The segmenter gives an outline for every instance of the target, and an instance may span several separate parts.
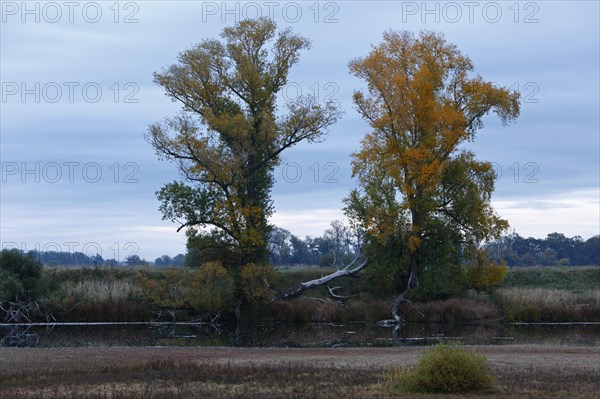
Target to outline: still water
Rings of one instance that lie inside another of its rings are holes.
[[[210,326],[206,325],[138,323],[108,324],[93,324],[57,325],[0,325],[0,346],[80,347],[135,346],[241,346],[264,347],[356,347],[382,346],[429,345],[441,342],[456,341],[466,344],[536,344],[600,346],[600,323],[588,324],[505,324],[471,325],[406,324],[396,328],[379,326],[375,324],[355,323],[346,324],[316,323],[298,324],[260,323],[241,331],[230,325]]]

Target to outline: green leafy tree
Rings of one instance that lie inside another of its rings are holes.
[[[268,248],[270,255],[270,260],[272,264],[277,265],[282,265],[288,263],[290,256],[291,252],[291,248],[289,243],[289,239],[291,234],[288,230],[275,226],[271,231],[269,238],[268,244]]]
[[[156,258],[154,264],[157,266],[166,266],[171,265],[172,261],[172,259],[167,255],[163,255],[158,258]]]
[[[125,260],[125,261],[128,266],[145,266],[149,263],[147,261],[141,258],[137,255],[129,255]]]
[[[278,30],[274,22],[265,18],[251,20],[243,20],[221,32],[221,40],[207,39],[179,54],[178,63],[154,75],[155,82],[164,88],[166,95],[183,106],[181,114],[149,127],[147,138],[159,156],[176,163],[185,180],[167,184],[157,193],[164,218],[181,223],[180,229],[188,226],[188,248],[197,244],[193,249],[199,253],[205,243],[221,248],[234,257],[232,264],[238,267],[250,263],[262,263],[268,260],[267,244],[270,228],[268,218],[273,212],[270,194],[274,181],[273,174],[283,151],[301,142],[318,142],[323,140],[329,127],[339,118],[340,112],[332,102],[320,105],[314,97],[305,96],[286,104],[287,112],[277,109],[277,94],[287,83],[289,70],[299,61],[300,52],[310,47],[309,41],[288,29]],[[209,235],[209,241],[198,238]]]
[[[505,125],[519,115],[519,94],[485,81],[480,75],[472,76],[473,66],[471,60],[437,33],[423,32],[417,36],[411,32],[384,32],[383,42],[374,48],[367,57],[352,60],[349,65],[351,73],[367,82],[367,92],[354,92],[355,107],[372,128],[362,141],[360,150],[353,155],[353,174],[358,179],[359,189],[353,190],[346,200],[346,213],[367,232],[369,241],[385,245],[390,241],[401,248],[392,260],[400,270],[389,274],[385,278],[400,277],[405,288],[395,299],[392,314],[397,318],[397,306],[405,298],[406,290],[418,286],[418,276],[424,269],[473,261],[479,256],[478,242],[499,236],[509,224],[494,213],[490,201],[496,175],[490,163],[477,160],[472,152],[460,148],[461,144],[474,139],[477,131],[483,127],[483,117],[493,111]]]

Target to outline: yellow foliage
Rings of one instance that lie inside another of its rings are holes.
[[[184,284],[189,280],[191,272],[184,270],[168,270],[158,275],[146,272],[140,272],[138,276],[140,283],[143,292],[150,301],[160,307],[182,308],[187,305],[186,301],[188,296],[189,287]]]
[[[471,60],[440,34],[423,32],[418,37],[409,31],[399,32],[389,31],[384,34],[384,41],[372,49],[368,56],[352,60],[349,64],[351,74],[366,81],[369,90],[354,92],[354,102],[362,116],[374,128],[361,142],[361,149],[353,155],[353,175],[358,177],[359,185],[365,188],[366,196],[376,199],[383,186],[389,186],[397,192],[393,205],[411,212],[418,211],[420,217],[411,222],[424,234],[429,220],[449,218],[455,229],[471,229],[477,234],[476,241],[491,237],[506,226],[506,222],[492,214],[488,196],[493,190],[493,184],[482,185],[482,173],[453,175],[454,181],[444,181],[446,169],[461,158],[460,145],[474,138],[476,131],[483,127],[483,117],[493,111],[504,125],[519,116],[519,93],[484,81],[480,76],[470,77],[474,69]],[[371,234],[374,226],[386,225],[386,212],[362,213],[375,219],[365,222]],[[410,252],[417,252],[421,242],[415,237],[408,242]],[[475,206],[466,209],[460,206],[472,198],[478,201]],[[375,201],[368,206],[380,208],[388,204]],[[465,168],[476,162],[463,161]]]
[[[276,277],[275,271],[271,265],[260,265],[251,263],[244,266],[241,271],[241,279],[243,295],[251,301],[256,302],[265,302],[270,300],[274,297],[275,291],[271,288],[271,284],[275,281]]]
[[[411,236],[408,241],[408,248],[409,252],[414,252],[418,249],[421,244],[421,239],[415,236]]]
[[[225,268],[219,262],[210,262],[195,270],[178,269],[165,271],[159,274],[149,273],[140,273],[138,276],[142,290],[148,299],[157,306],[168,308],[191,308],[198,312],[224,310],[234,302],[234,284],[233,280]]]
[[[500,285],[504,281],[508,268],[504,261],[500,264],[485,261],[485,262],[470,266],[467,271],[467,277],[470,288],[479,289],[486,289],[486,288]]]
[[[192,281],[193,292],[190,298],[190,304],[197,312],[224,310],[233,304],[234,298],[234,280],[220,262],[206,262],[194,275]]]

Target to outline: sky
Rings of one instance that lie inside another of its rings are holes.
[[[599,64],[600,10],[597,1],[486,1],[458,2],[389,1],[385,2],[341,1],[308,2],[80,1],[67,2],[1,1],[0,48],[0,166],[0,241],[3,248],[74,251],[121,259],[134,254],[151,261],[163,254],[185,253],[185,234],[176,232],[178,225],[162,219],[155,193],[161,186],[180,177],[174,164],[158,160],[151,146],[142,138],[149,125],[179,112],[180,106],[165,96],[161,88],[153,83],[152,73],[175,63],[179,52],[206,38],[217,38],[222,29],[244,18],[268,17],[310,39],[313,47],[302,54],[279,98],[283,102],[302,94],[315,95],[320,101],[337,100],[345,114],[322,143],[298,145],[284,153],[283,162],[275,172],[276,182],[272,192],[275,210],[271,222],[301,237],[321,235],[334,219],[343,219],[342,200],[355,185],[350,168],[351,154],[360,148],[360,140],[370,129],[352,106],[352,92],[366,88],[363,82],[347,73],[350,59],[367,55],[386,30],[437,30],[472,59],[477,73],[499,85],[519,90],[522,94],[521,115],[516,122],[504,127],[490,115],[470,148],[480,159],[492,162],[499,176],[492,202],[497,211],[520,236],[542,238],[552,231],[585,238],[600,234],[600,140]]]

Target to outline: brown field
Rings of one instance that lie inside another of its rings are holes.
[[[424,347],[308,349],[199,347],[189,348],[0,348],[0,398],[276,398],[391,398],[384,381],[385,371],[392,367],[405,367],[415,365]],[[486,355],[497,380],[495,388],[490,392],[465,395],[443,395],[403,394],[401,398],[574,398],[589,399],[600,398],[600,347],[547,346],[539,345],[508,345],[504,346],[475,346],[475,350]]]

